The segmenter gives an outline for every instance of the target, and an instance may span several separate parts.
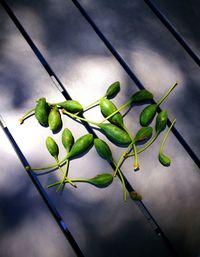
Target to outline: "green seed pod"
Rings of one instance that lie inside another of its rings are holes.
[[[118,145],[126,145],[131,143],[132,141],[128,134],[122,129],[118,127],[113,124],[106,123],[104,124],[100,124],[98,125],[102,131],[107,137],[110,140],[114,143]]]
[[[54,132],[55,132],[61,129],[62,125],[62,121],[60,113],[57,106],[54,106],[51,110],[48,118],[48,122],[50,129]]]
[[[113,113],[113,112],[117,110],[117,108],[113,102],[105,98],[103,98],[100,102],[100,108],[104,116],[107,117]],[[111,123],[116,125],[122,127],[124,126],[123,119],[122,115],[119,112],[117,113],[110,118],[109,120]]]
[[[41,98],[37,100],[37,103],[35,109],[35,116],[39,123],[43,126],[47,127],[48,125],[48,117],[50,112],[50,108],[45,98]]]
[[[113,180],[113,176],[111,174],[107,173],[104,173],[100,174],[94,177],[95,178],[88,179],[88,182],[92,184],[97,187],[102,188],[104,188],[108,186],[112,183]]]
[[[138,132],[137,132],[135,137],[134,140],[135,143],[145,140],[151,137],[153,132],[153,128],[151,127],[144,127],[140,129],[139,128]]]
[[[84,111],[83,110],[83,107],[82,106],[78,101],[74,100],[66,100],[66,101],[58,103],[57,105],[59,105],[59,106],[64,108],[67,111],[71,113],[75,113]]]
[[[68,155],[68,158],[73,158],[83,153],[89,149],[89,148],[93,143],[93,135],[91,134],[88,134],[81,136],[73,145]]]
[[[167,112],[166,110],[162,110],[157,116],[156,121],[156,133],[159,134],[166,126],[168,117]]]
[[[162,165],[166,166],[170,166],[171,162],[170,158],[164,154],[163,153],[159,153],[159,160]]]
[[[97,138],[95,138],[94,141],[94,145],[97,152],[101,157],[109,161],[112,161],[113,160],[112,155],[112,153],[107,143],[101,139]]]
[[[117,95],[120,90],[120,83],[121,82],[117,81],[115,82],[109,86],[106,92],[107,99],[108,98],[110,99],[113,98]]]
[[[54,139],[49,136],[48,138],[47,136],[46,142],[46,146],[50,154],[56,159],[58,158],[59,150],[58,146]]]
[[[70,151],[72,146],[73,146],[74,142],[74,138],[71,132],[68,128],[65,128],[62,133],[62,138],[61,136],[62,143],[68,153]]]
[[[143,109],[143,110],[140,115],[140,122],[141,126],[148,126],[152,121],[156,114],[157,106],[156,104],[152,104],[147,106]]]
[[[143,89],[139,91],[138,91],[134,94],[132,95],[131,100],[132,103],[138,103],[144,101],[153,99],[153,94],[146,90],[147,89]]]

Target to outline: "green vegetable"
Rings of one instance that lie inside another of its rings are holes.
[[[38,121],[41,125],[46,127],[47,125],[48,127],[48,117],[50,112],[50,108],[45,98],[41,98],[37,100],[37,103],[35,109],[35,116]]]
[[[104,124],[98,124],[98,125],[103,133],[107,136],[107,138],[113,142],[113,143],[121,145],[126,145],[131,143],[132,141],[130,137],[127,132],[126,132],[122,129],[113,124],[106,123]]]
[[[70,151],[72,146],[73,146],[74,142],[74,138],[71,132],[68,128],[65,128],[62,133],[62,143],[68,153]]]
[[[156,133],[159,134],[166,126],[168,117],[167,112],[166,110],[162,110],[157,116],[156,121]]]
[[[151,137],[153,132],[153,128],[151,127],[144,127],[140,129],[139,128],[138,132],[137,132],[135,137],[134,140],[135,143],[145,140]]]
[[[121,82],[117,81],[115,82],[109,86],[106,92],[107,99],[108,98],[110,99],[113,98],[117,95],[120,90],[120,83]]]
[[[100,104],[100,108],[104,116],[104,117],[108,117],[110,115],[115,111],[117,110],[117,108],[113,102],[108,99],[104,98],[102,100],[101,98]],[[109,120],[111,123],[116,125],[122,127],[124,126],[123,119],[122,115],[119,112],[117,113],[110,118]]]
[[[46,140],[46,146],[50,154],[57,160],[58,160],[59,149],[57,144],[54,139],[49,136],[48,136]]]
[[[73,158],[76,157],[81,154],[88,150],[89,148],[93,143],[93,135],[91,134],[87,134],[82,136],[73,144],[73,145],[67,157],[69,158]]]
[[[160,163],[164,165],[165,166],[170,166],[171,162],[170,158],[163,153],[159,153],[159,159]]]
[[[108,161],[113,161],[112,153],[107,143],[101,139],[97,138],[95,138],[94,141],[94,145],[96,150],[100,156]]]
[[[51,110],[48,118],[48,122],[50,129],[54,132],[55,132],[61,129],[62,127],[62,121],[60,113],[57,106],[54,106]]]
[[[130,99],[131,103],[138,103],[144,101],[150,100],[153,99],[153,94],[148,91],[149,90],[143,89],[139,91],[138,91],[132,95]]]
[[[140,115],[140,122],[141,126],[148,126],[152,121],[156,114],[157,108],[158,107],[157,104],[153,104],[146,106],[143,110]]]
[[[59,106],[64,108],[66,110],[72,113],[82,112],[83,111],[83,107],[82,106],[78,101],[74,100],[66,100],[66,101],[58,103],[57,105],[59,105]]]

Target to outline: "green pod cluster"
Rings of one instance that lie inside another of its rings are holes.
[[[73,146],[74,142],[74,138],[71,131],[67,128],[65,128],[62,133],[62,138],[61,136],[62,143],[68,153],[70,151],[72,146]]]
[[[109,86],[106,92],[106,97],[110,99],[113,98],[119,93],[120,89],[120,83],[121,82],[117,81],[115,82]]]
[[[48,136],[46,140],[46,146],[50,154],[56,159],[58,158],[59,150],[58,146],[54,139],[49,136]]]
[[[156,133],[159,134],[166,126],[168,117],[167,112],[166,110],[162,110],[157,116],[156,121]]]
[[[37,103],[35,109],[35,116],[38,121],[42,126],[47,127],[48,125],[48,118],[50,111],[50,107],[46,101],[47,100],[43,97],[41,98],[36,101]]]
[[[57,105],[63,108],[67,111],[71,113],[75,113],[84,111],[83,110],[83,107],[78,101],[74,100],[66,100],[66,101],[58,103]]]
[[[93,135],[89,133],[89,134],[84,135],[82,136],[78,139],[77,140],[73,145],[67,157],[69,158],[73,158],[78,156],[78,155],[82,154],[89,149],[89,148],[93,143]]]
[[[95,178],[88,179],[87,183],[88,182],[92,184],[97,187],[102,188],[104,188],[108,186],[112,183],[113,179],[113,176],[111,174],[107,173],[104,173],[100,174],[94,177]]]
[[[140,129],[139,129],[135,136],[134,141],[135,143],[140,142],[144,140],[148,139],[152,136],[153,130],[153,128],[151,127],[144,127]]]
[[[132,95],[131,99],[131,103],[137,103],[149,100],[152,100],[153,98],[153,94],[147,90],[145,89],[141,89],[143,90],[138,91]]]
[[[51,110],[49,114],[48,121],[49,126],[52,131],[55,132],[61,129],[62,127],[62,122],[61,115],[57,106],[54,106]]]
[[[113,112],[117,110],[117,108],[113,102],[108,99],[104,98],[102,100],[101,98],[100,105],[99,103],[100,107],[100,108],[104,116],[107,117],[113,113]],[[111,123],[121,127],[125,126],[124,125],[123,118],[121,114],[119,112],[117,113],[111,117],[110,116],[109,120]]]
[[[108,160],[106,161],[111,161],[113,160],[112,153],[110,149],[110,148],[106,142],[101,139],[97,138],[95,138],[94,141],[94,145],[97,152],[102,158]]]
[[[132,141],[130,137],[127,132],[126,132],[122,129],[113,124],[106,123],[104,124],[100,124],[98,125],[103,133],[104,133],[109,140],[118,145],[127,145],[131,143]]]
[[[152,104],[147,106],[146,106],[143,110],[140,115],[140,122],[141,126],[148,126],[152,121],[156,114],[157,108],[157,104]]]

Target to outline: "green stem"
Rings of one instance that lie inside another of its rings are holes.
[[[93,122],[95,121],[89,120],[84,118],[71,113],[66,111],[66,110],[63,109],[62,111],[63,113],[68,115],[72,117],[73,118],[78,119],[84,121],[88,123],[95,124],[93,125],[99,126],[99,123],[97,122]]]
[[[62,187],[66,177],[67,177],[68,170],[69,166],[69,159],[67,159],[66,162],[66,168],[64,173],[63,171],[63,177],[60,184],[57,189],[56,192],[60,191],[60,190]]]
[[[51,165],[37,168],[31,168],[31,170],[44,170],[53,168],[58,167],[64,162],[65,162],[68,157],[68,155],[66,155],[62,160],[58,162]]]
[[[116,166],[115,170],[113,174],[114,178],[116,176],[117,172],[118,171],[121,164],[124,158],[124,156],[127,156],[127,154],[130,149],[131,146],[132,148],[132,142],[124,151],[121,156],[119,160],[118,159],[118,163],[114,166]]]
[[[115,111],[105,118],[100,121],[99,123],[103,123],[105,121],[109,119],[114,115],[120,111],[125,108],[133,102],[130,100],[125,103],[125,104],[120,107]]]
[[[22,124],[27,116],[36,109],[34,108],[36,107],[29,109],[19,120],[20,124]]]
[[[117,169],[119,176],[120,176],[123,187],[124,195],[124,201],[128,200],[127,199],[126,187],[123,176],[121,171],[114,160],[112,160],[112,162],[115,166]]]
[[[125,126],[123,127],[124,129],[127,133],[131,139],[134,152],[135,157],[134,164],[134,169],[135,171],[139,170],[139,166],[138,157],[136,145],[134,142],[134,138],[133,137],[127,128]]]
[[[161,144],[159,151],[159,153],[162,153],[163,151],[164,145],[170,132],[176,121],[176,119],[174,119],[167,131]]]
[[[160,133],[156,133],[152,139],[143,147],[137,151],[137,155],[138,154],[144,151],[155,141],[159,134]],[[124,157],[128,157],[133,156],[135,155],[134,151],[133,153],[128,154]]]
[[[105,94],[104,96],[90,104],[88,106],[84,107],[83,112],[84,112],[96,105],[104,98],[107,96]],[[76,115],[78,114],[77,112]]]
[[[161,104],[170,93],[178,84],[178,82],[175,82],[167,91],[161,98],[158,102],[157,105],[158,106]]]

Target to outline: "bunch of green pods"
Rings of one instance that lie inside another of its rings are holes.
[[[124,198],[126,201],[127,195],[127,190],[125,180],[120,168],[126,158],[134,156],[134,170],[140,170],[138,155],[149,148],[166,127],[168,120],[168,115],[167,110],[163,110],[156,114],[160,109],[158,108],[177,84],[176,81],[161,98],[157,104],[151,103],[144,108],[140,113],[139,122],[141,126],[134,135],[130,131],[125,124],[124,115],[120,112],[127,107],[130,108],[134,105],[140,105],[148,103],[153,100],[153,94],[145,89],[137,91],[130,97],[126,103],[119,107],[112,100],[120,91],[120,84],[118,80],[108,87],[104,95],[84,108],[77,100],[67,100],[56,103],[51,103],[47,102],[46,98],[42,97],[37,100],[35,107],[27,111],[20,120],[21,124],[28,118],[34,115],[39,124],[44,127],[49,127],[53,133],[57,133],[62,130],[61,141],[66,153],[62,159],[59,159],[59,147],[55,140],[52,136],[47,136],[46,141],[46,148],[55,161],[53,164],[43,167],[36,168],[28,167],[34,170],[43,170],[56,168],[60,171],[62,178],[55,182],[48,185],[47,188],[57,186],[57,192],[64,188],[65,184],[70,184],[76,188],[78,182],[85,182],[90,184],[99,188],[104,188],[108,186],[112,183],[114,178],[118,175],[123,185]],[[71,179],[69,176],[69,165],[71,160],[83,157],[93,146],[94,144],[96,151],[99,156],[108,162],[114,167],[113,173],[109,172],[103,172],[89,178],[75,178]],[[63,125],[62,119],[68,117],[74,119],[79,122],[83,121],[93,125],[112,143],[118,147],[126,148],[117,162],[116,162],[109,145],[106,141],[100,138],[94,138],[94,134],[88,133],[81,136],[75,141],[72,131],[68,128],[62,129]],[[166,133],[159,149],[158,158],[161,164],[168,167],[171,163],[170,157],[163,153],[164,145],[169,134],[176,121],[175,118]],[[88,120],[83,117],[83,113],[98,106],[103,116],[101,121]],[[142,196],[134,191],[129,192],[131,200],[141,200]],[[150,125],[157,114],[154,128]]]

